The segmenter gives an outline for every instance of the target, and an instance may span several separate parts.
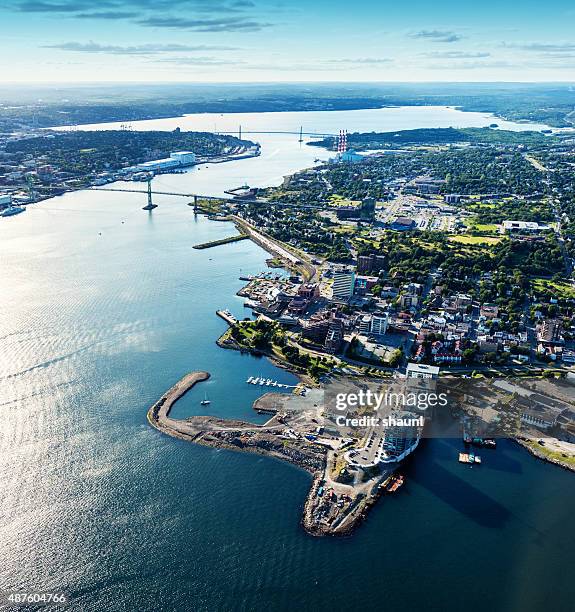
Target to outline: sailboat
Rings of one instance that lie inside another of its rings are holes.
[[[208,397],[206,392],[204,398],[201,402],[201,405],[209,405],[211,403]]]

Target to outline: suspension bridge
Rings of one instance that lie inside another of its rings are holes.
[[[276,201],[271,201],[254,198],[247,199],[224,196],[203,195],[201,194],[153,190],[151,187],[151,181],[148,181],[148,190],[127,188],[109,187],[91,187],[89,191],[101,191],[127,193],[139,193],[147,195],[147,205],[142,209],[150,211],[159,206],[153,203],[153,195],[161,195],[188,198],[187,199],[193,200],[187,204],[194,207],[194,211],[198,209],[198,201],[202,200],[232,203],[237,204],[252,204],[280,206],[303,209],[310,209],[321,210],[327,208],[318,205],[304,204],[298,204]]]

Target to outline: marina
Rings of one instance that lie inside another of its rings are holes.
[[[260,377],[256,377],[250,376],[246,381],[247,384],[272,387],[290,389],[295,389],[300,385],[289,385],[280,383],[277,381]]]

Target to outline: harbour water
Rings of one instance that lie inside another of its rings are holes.
[[[319,540],[305,535],[298,523],[311,478],[304,472],[276,460],[196,446],[161,435],[146,424],[146,409],[186,372],[202,369],[213,374],[173,408],[175,418],[206,411],[199,403],[207,389],[211,414],[263,421],[250,407],[263,388],[244,383],[250,375],[294,385],[295,377],[264,360],[217,348],[215,341],[226,325],[215,313],[218,307],[244,317],[238,277],[263,271],[267,255],[249,240],[206,250],[194,250],[192,246],[234,233],[231,225],[195,217],[182,199],[158,196],[159,208],[149,215],[140,209],[144,202],[140,194],[77,192],[44,202],[0,223],[0,517],[0,589],[68,592],[73,611],[278,610],[377,610],[381,609],[495,611],[572,610],[575,587],[564,573],[565,561],[575,548],[573,475],[538,461],[510,442],[501,442],[479,468],[458,464],[456,441],[426,440],[406,465],[406,483],[398,494],[383,499],[352,538]],[[157,178],[182,192],[198,186],[213,193],[242,183],[271,184],[327,152],[302,148],[294,135],[262,135],[263,157]],[[335,117],[331,129],[338,130],[342,119]],[[190,127],[173,118],[171,126]]]

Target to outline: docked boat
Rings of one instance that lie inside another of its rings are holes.
[[[25,207],[13,205],[11,205],[0,212],[1,217],[7,217],[16,215],[21,213],[25,211]]]
[[[460,463],[471,464],[481,464],[482,461],[480,456],[476,455],[473,453],[459,453],[459,461]]]
[[[400,474],[394,475],[387,479],[384,484],[384,488],[387,492],[392,493],[396,492],[404,483],[404,476]]]

